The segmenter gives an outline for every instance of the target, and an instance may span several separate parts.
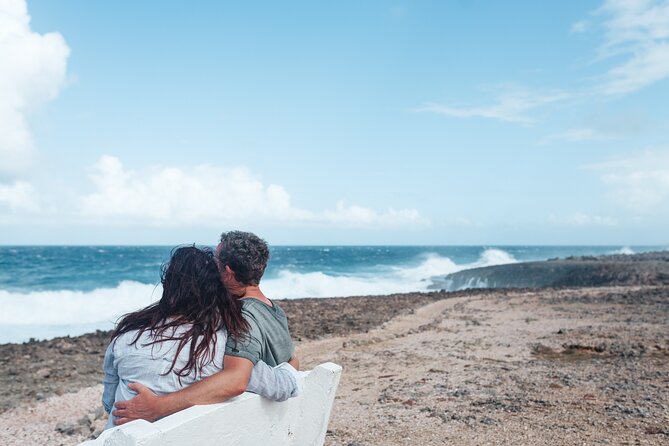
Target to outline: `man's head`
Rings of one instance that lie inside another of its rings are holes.
[[[230,289],[230,281],[226,279],[226,271],[229,270],[233,275],[236,282],[242,286],[257,286],[260,280],[263,275],[269,259],[269,249],[267,243],[262,239],[252,233],[239,231],[224,232],[221,236],[221,240],[216,250],[216,255],[223,280],[226,286]]]

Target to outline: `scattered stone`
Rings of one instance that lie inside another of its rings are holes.
[[[556,353],[554,349],[539,343],[539,344],[534,345],[532,348],[532,353],[536,355],[547,355],[554,354]]]
[[[493,425],[497,424],[496,420],[487,416],[480,419],[480,423],[487,425]]]
[[[601,353],[606,350],[606,346],[603,344],[599,344],[595,346],[586,345],[578,344],[563,344],[564,351],[562,352],[566,354],[571,354],[579,352],[594,352]]]
[[[55,429],[56,431],[66,435],[74,435],[78,430],[78,426],[72,423],[66,422],[61,422],[56,425]]]
[[[49,368],[43,367],[45,368],[41,368],[35,372],[35,374],[38,378],[45,379],[51,376],[51,371]]]

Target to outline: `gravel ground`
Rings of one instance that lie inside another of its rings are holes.
[[[345,367],[327,438],[327,445],[482,445],[669,444],[669,288],[618,288],[524,291],[452,298],[428,305],[410,316],[400,317],[369,333],[303,344],[300,353],[308,367],[330,358]]]
[[[336,299],[309,299],[283,302],[305,369],[327,360],[342,364],[344,370],[325,444],[350,446],[420,444],[430,445],[455,444],[669,444],[669,287],[629,286],[554,290],[480,290],[461,293],[436,293]],[[105,421],[99,407],[101,355],[108,340],[106,332],[91,335],[0,347],[0,396],[4,413],[0,414],[0,444],[74,445],[98,431]]]

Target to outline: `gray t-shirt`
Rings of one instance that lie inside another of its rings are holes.
[[[261,360],[273,367],[287,361],[293,356],[294,348],[288,328],[288,321],[285,313],[274,301],[272,307],[255,298],[243,298],[242,303],[242,313],[249,324],[249,331],[247,335],[239,339],[228,338],[224,355],[239,357],[250,360],[254,365]]]

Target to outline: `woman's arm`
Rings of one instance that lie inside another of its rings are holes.
[[[102,401],[104,408],[107,413],[111,413],[115,400],[116,391],[118,386],[119,380],[118,374],[115,366],[114,365],[114,355],[113,351],[114,341],[112,341],[107,348],[104,359],[103,364],[104,377],[103,380],[104,388],[102,397]]]

